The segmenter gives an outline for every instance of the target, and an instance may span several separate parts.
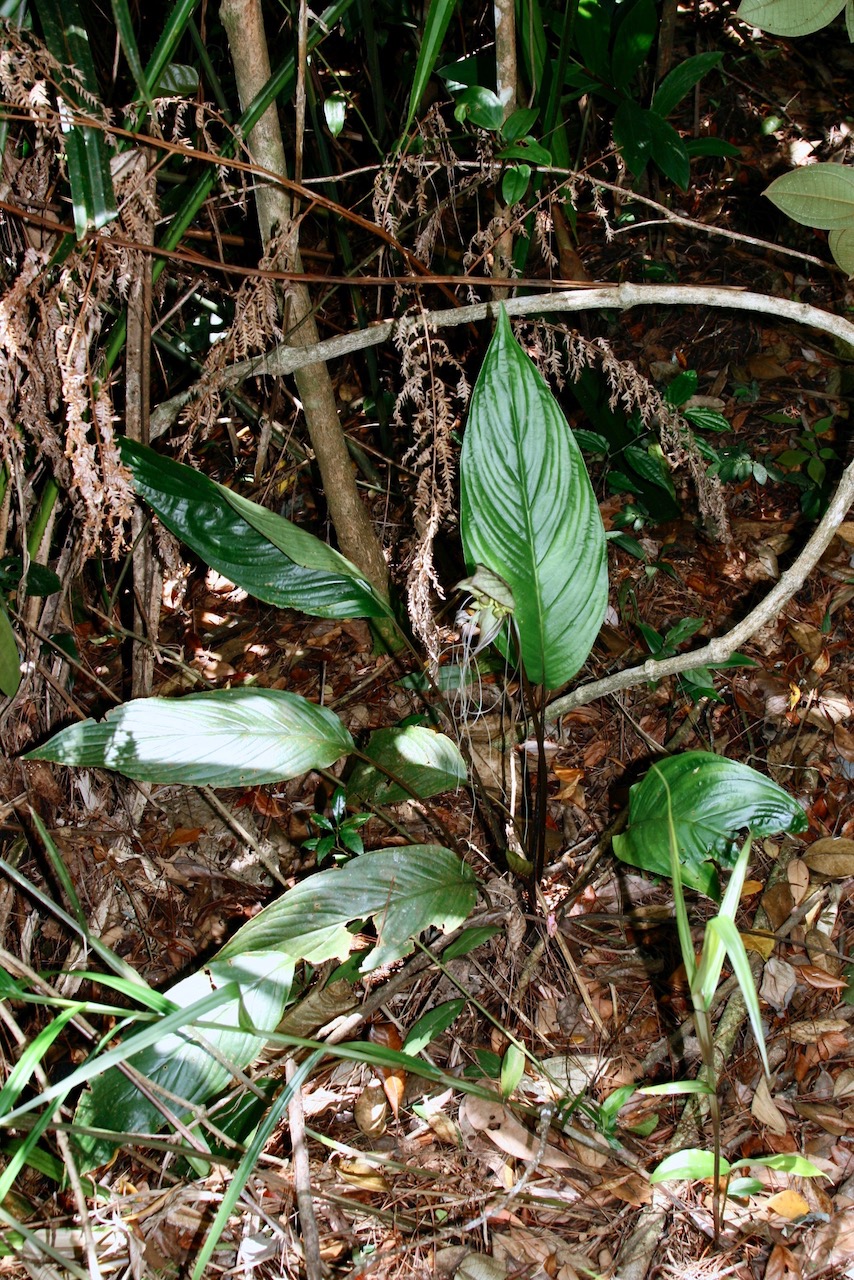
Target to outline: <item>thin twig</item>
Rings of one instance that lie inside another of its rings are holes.
[[[310,1165],[305,1138],[305,1125],[301,1089],[296,1087],[288,1105],[288,1119],[291,1142],[295,1193],[300,1224],[306,1280],[322,1280],[324,1269],[321,1257],[319,1233],[313,1205]],[[286,1080],[290,1084],[297,1072],[297,1066],[293,1058],[289,1058],[286,1065]]]

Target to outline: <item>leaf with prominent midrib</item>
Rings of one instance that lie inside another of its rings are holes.
[[[421,845],[371,851],[350,860],[344,866],[316,873],[289,890],[245,924],[217,956],[221,959],[253,951],[277,948],[289,955],[317,964],[336,956],[345,958],[354,944],[347,923],[373,917],[378,943],[361,969],[369,971],[400,958],[413,948],[411,939],[430,926],[449,931],[462,924],[474,906],[478,883],[473,871],[450,850],[438,845]]]
[[[744,764],[708,752],[692,751],[660,760],[630,792],[629,821],[626,833],[613,837],[612,848],[619,860],[661,876],[670,877],[671,818],[684,883],[719,901],[719,880],[710,859],[715,859],[723,866],[734,866],[739,833],[747,829],[758,838],[784,831],[804,831],[808,822],[801,806],[770,779]]]
[[[510,625],[517,626],[525,669],[530,681],[555,689],[569,680],[586,661],[605,615],[608,585],[604,528],[582,456],[560,407],[543,379],[515,339],[503,308],[473,393],[461,455],[461,534],[467,563],[472,571],[480,564],[495,572],[510,587],[516,608]],[[513,661],[516,652],[504,631],[496,642]]]
[[[275,606],[296,608],[313,616],[335,618],[388,616],[388,607],[357,568],[338,552],[281,516],[226,489],[194,469],[167,458],[138,443],[123,438],[121,445],[122,459],[132,472],[135,489],[154,511],[160,520],[208,565],[258,599]]]
[[[137,781],[218,787],[256,786],[296,777],[313,768],[327,767],[352,750],[354,744],[346,728],[333,713],[291,692],[249,688],[194,693],[183,697],[135,699],[110,711],[102,722],[86,720],[62,730],[41,747],[30,752],[26,758],[49,760],[70,766],[113,769]]]

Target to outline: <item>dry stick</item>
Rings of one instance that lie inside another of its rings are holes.
[[[388,568],[368,512],[360,498],[338,414],[329,369],[315,356],[300,366],[296,381],[332,520],[342,552],[364,572],[379,594],[388,597]],[[260,0],[223,0],[220,13],[227,34],[242,105],[250,103],[268,82],[271,73]],[[288,237],[284,264],[301,270],[296,233],[292,223],[291,196],[280,184],[257,186],[256,201],[264,250],[269,251],[276,235]],[[285,150],[276,106],[272,103],[253,129],[248,140],[252,158],[276,175],[286,176]],[[294,282],[289,292],[292,343],[316,352],[317,332],[307,285]]]
[[[310,1165],[305,1138],[305,1127],[301,1088],[296,1088],[288,1105],[288,1119],[292,1148],[294,1183],[302,1240],[306,1280],[322,1280],[324,1273],[320,1250],[319,1233],[312,1198]],[[286,1067],[286,1080],[290,1084],[297,1072],[297,1066],[293,1058],[289,1058]]]

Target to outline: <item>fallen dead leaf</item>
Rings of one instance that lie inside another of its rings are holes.
[[[854,1256],[854,1209],[847,1209],[837,1214],[827,1223],[818,1226],[810,1242],[810,1248],[804,1259],[804,1271],[806,1276],[828,1271],[837,1266],[846,1268],[845,1274],[849,1274],[851,1261]]]
[[[802,856],[804,861],[813,873],[829,878],[838,879],[854,875],[854,840],[838,837],[824,837],[813,843]]]
[[[822,928],[816,927],[808,930],[805,939],[805,943],[812,967],[824,971],[825,974],[835,978],[839,971],[840,963],[836,950],[829,934]]]
[[[772,1099],[769,1088],[764,1076],[762,1076],[755,1091],[751,1107],[751,1114],[757,1122],[775,1134],[782,1135],[786,1133],[788,1128],[785,1118]]]
[[[759,996],[781,1013],[787,1008],[795,992],[797,984],[797,976],[794,967],[787,962],[777,957],[772,957],[765,965]]]
[[[794,905],[799,905],[806,897],[809,891],[809,869],[802,858],[794,858],[788,864],[786,870]]]
[[[380,1067],[379,1071],[383,1082],[383,1087],[394,1117],[398,1119],[399,1111],[405,1092],[407,1076],[404,1068],[390,1068]],[[371,1042],[399,1052],[402,1048],[402,1038],[396,1026],[390,1022],[375,1022],[370,1026],[369,1037]]]
[[[798,1044],[815,1044],[821,1037],[836,1033],[841,1033],[849,1030],[849,1023],[843,1019],[826,1018],[796,1022],[789,1025],[786,1032],[787,1036]]]
[[[356,1100],[354,1108],[354,1118],[361,1133],[368,1137],[379,1137],[385,1132],[389,1105],[384,1089],[377,1085],[367,1085]]]
[[[764,1274],[764,1280],[802,1280],[802,1273],[799,1261],[793,1252],[783,1245],[775,1244],[769,1257]]]
[[[460,1108],[461,1121],[467,1122],[473,1130],[484,1134],[501,1150],[517,1159],[530,1162],[537,1156],[540,1145],[537,1136],[528,1130],[497,1097],[493,1100],[468,1095],[464,1098]],[[553,1145],[547,1143],[540,1164],[550,1168],[573,1168],[576,1162]]]
[[[801,1217],[808,1213],[810,1206],[803,1196],[791,1189],[786,1189],[774,1195],[766,1202],[766,1206],[778,1215],[790,1220]]]
[[[810,965],[800,965],[795,967],[798,976],[807,984],[819,990],[836,990],[844,988],[847,984],[846,979],[835,977],[821,967]]]

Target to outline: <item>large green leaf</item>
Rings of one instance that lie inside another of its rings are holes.
[[[615,115],[613,126],[614,137],[629,168],[635,176],[641,176],[650,158],[683,190],[687,189],[690,173],[690,161],[685,145],[676,130],[656,111],[643,108],[627,98],[620,105]]]
[[[516,342],[503,308],[473,393],[461,455],[461,534],[467,562],[472,569],[483,564],[509,585],[516,606],[513,617],[528,678],[549,688],[557,688],[575,675],[587,658],[605,614],[608,587],[605,533],[585,464],[560,407],[533,364]],[[499,642],[503,652],[513,654],[504,631]]]
[[[421,726],[381,729],[372,734],[364,752],[376,765],[361,762],[353,771],[347,786],[348,801],[367,801],[380,805],[394,804],[410,798],[412,791],[423,800],[465,784],[467,775],[465,763],[456,744],[446,736]],[[389,773],[406,785],[409,791],[388,778]]]
[[[121,445],[122,458],[133,474],[134,487],[171,531],[189,546],[207,564],[260,600],[281,607],[291,607],[319,617],[387,617],[388,608],[355,565],[317,538],[276,514],[234,493],[187,466],[175,462],[138,443],[123,438]]]
[[[280,1021],[292,985],[294,959],[279,952],[258,952],[225,960],[217,958],[163,993],[178,1010],[189,1007],[206,995],[233,982],[239,993],[208,1016],[200,1032],[188,1027],[170,1033],[135,1053],[133,1035],[123,1042],[130,1065],[154,1085],[183,1100],[185,1107],[167,1099],[167,1105],[179,1119],[186,1119],[191,1108],[203,1104],[226,1088],[233,1076],[227,1064],[241,1071],[259,1055],[266,1039],[250,1029],[273,1032]],[[74,1118],[77,1125],[129,1133],[153,1133],[164,1126],[160,1110],[115,1065],[92,1080],[90,1088],[82,1095]],[[98,1166],[110,1158],[115,1144],[82,1134],[75,1139],[84,1170]]]
[[[10,698],[14,696],[19,687],[21,678],[20,665],[20,656],[14,631],[4,606],[0,603],[0,693]]]
[[[99,128],[73,125],[68,118],[72,112],[82,111],[91,114],[91,104],[80,91],[79,83],[71,75],[59,74],[58,88],[61,95],[60,110],[76,234],[80,239],[88,230],[96,230],[116,217],[117,212],[110,168],[110,157],[103,131]],[[100,92],[87,30],[76,0],[35,0],[46,45],[61,69],[75,70],[87,93],[98,100]]]
[[[798,167],[776,179],[763,194],[792,219],[807,226],[830,230],[838,230],[854,227],[854,168],[830,162]]]
[[[102,722],[89,720],[67,727],[25,758],[49,760],[69,766],[111,768],[137,781],[218,787],[257,786],[298,776],[311,769],[328,766],[353,749],[353,740],[339,719],[330,712],[290,692],[249,687],[192,694],[181,698],[153,698],[133,700],[110,711]]]
[[[431,0],[428,10],[411,90],[407,114],[402,133],[404,138],[408,132],[428,83],[439,59],[442,44],[449,24],[457,4],[457,0]]]
[[[657,88],[652,103],[652,109],[663,117],[667,117],[682,100],[708,72],[715,68],[723,58],[723,53],[715,51],[695,55],[684,60],[671,71]]]
[[[656,9],[656,0],[636,0],[618,26],[611,58],[611,83],[623,93],[628,93],[634,76],[646,58],[658,31],[658,17]],[[624,3],[619,12],[628,8]]]
[[[846,0],[743,0],[737,11],[737,16],[745,22],[772,34],[791,37],[809,34],[829,24],[845,7]]]
[[[613,838],[613,851],[621,861],[661,876],[670,876],[670,813],[680,858],[683,882],[718,901],[721,895],[717,875],[709,860],[715,858],[721,865],[731,867],[736,859],[738,834],[746,829],[759,838],[783,831],[805,831],[808,822],[800,805],[772,781],[746,765],[707,752],[693,751],[661,760],[630,791],[629,824],[625,833]]]
[[[831,231],[828,238],[829,248],[834,259],[840,267],[850,278],[854,276],[854,225],[843,229]]]
[[[450,931],[463,923],[473,908],[477,890],[475,873],[448,849],[433,844],[371,851],[355,858],[343,866],[316,873],[287,892],[244,925],[218,955],[225,959],[251,951],[278,948],[284,953],[317,964],[335,956],[345,958],[353,946],[353,937],[346,924],[373,916],[378,943],[362,967],[367,972],[395,960],[412,950],[412,938],[431,925]]]

